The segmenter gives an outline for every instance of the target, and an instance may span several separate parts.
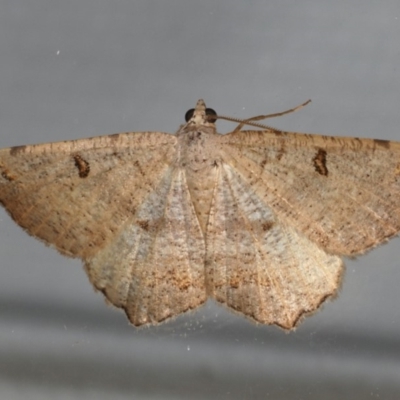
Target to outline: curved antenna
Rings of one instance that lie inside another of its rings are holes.
[[[284,115],[297,111],[305,106],[311,102],[310,99],[305,102],[295,107],[282,112],[274,113],[273,114],[261,115],[253,117],[247,119],[243,119],[231,117],[220,115],[212,116],[215,118],[239,123],[239,125],[235,128],[234,132],[239,131],[245,125],[253,126],[261,128],[268,129],[276,130],[276,129],[266,125],[255,122],[253,121],[257,121],[265,119],[276,117]]]

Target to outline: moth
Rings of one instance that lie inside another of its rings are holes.
[[[158,323],[198,307],[210,298],[261,324],[274,324],[284,329],[292,330],[304,315],[314,312],[326,299],[335,295],[340,285],[343,271],[342,256],[357,256],[397,235],[400,229],[400,143],[389,141],[292,133],[261,125],[255,121],[296,110],[242,120],[233,132],[221,135],[217,132],[215,123],[219,116],[200,99],[175,134],[159,132],[131,132],[62,142],[12,147],[0,150],[0,202],[15,222],[28,233],[67,256],[80,258],[94,288],[102,292],[111,304],[124,310],[131,323],[136,326]],[[259,130],[242,130],[244,124],[258,126]]]

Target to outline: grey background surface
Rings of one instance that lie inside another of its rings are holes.
[[[118,132],[148,130],[174,132],[182,122],[184,114],[200,97],[220,113],[240,118],[285,110],[310,98],[314,101],[302,111],[268,122],[281,129],[339,135],[400,140],[400,78],[400,2],[396,0],[369,0],[241,1],[81,0],[15,0],[0,2],[0,147],[87,137]],[[400,297],[399,238],[356,260],[347,260],[347,270],[340,296],[313,317],[306,319],[294,333],[286,334],[277,328],[257,326],[209,302],[204,308],[157,327],[138,330],[130,326],[122,313],[106,306],[100,294],[95,294],[78,260],[65,259],[26,234],[0,209],[0,399],[140,398],[145,399],[351,399],[395,399],[400,391]],[[220,131],[227,132],[234,126],[220,122]]]

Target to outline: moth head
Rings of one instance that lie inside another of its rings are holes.
[[[187,111],[185,115],[185,119],[188,125],[197,126],[203,125],[208,126],[213,126],[216,120],[215,116],[217,115],[215,111],[210,108],[206,108],[205,102],[201,99],[197,101],[196,107]]]

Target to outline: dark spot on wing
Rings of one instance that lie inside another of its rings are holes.
[[[137,223],[143,230],[148,231],[149,229],[149,221],[147,220],[138,220]]]
[[[77,154],[76,153],[73,157],[74,161],[75,161],[75,165],[77,168],[79,173],[79,177],[82,178],[86,178],[89,174],[90,170],[90,166],[88,162],[84,159],[83,159],[81,155]]]
[[[327,155],[326,151],[322,149],[318,149],[318,150],[313,159],[312,159],[316,172],[323,176],[327,176],[328,175],[328,171],[326,163],[326,155]]]
[[[268,231],[273,227],[274,223],[273,221],[265,221],[264,223],[263,221],[262,228],[264,232]]]

